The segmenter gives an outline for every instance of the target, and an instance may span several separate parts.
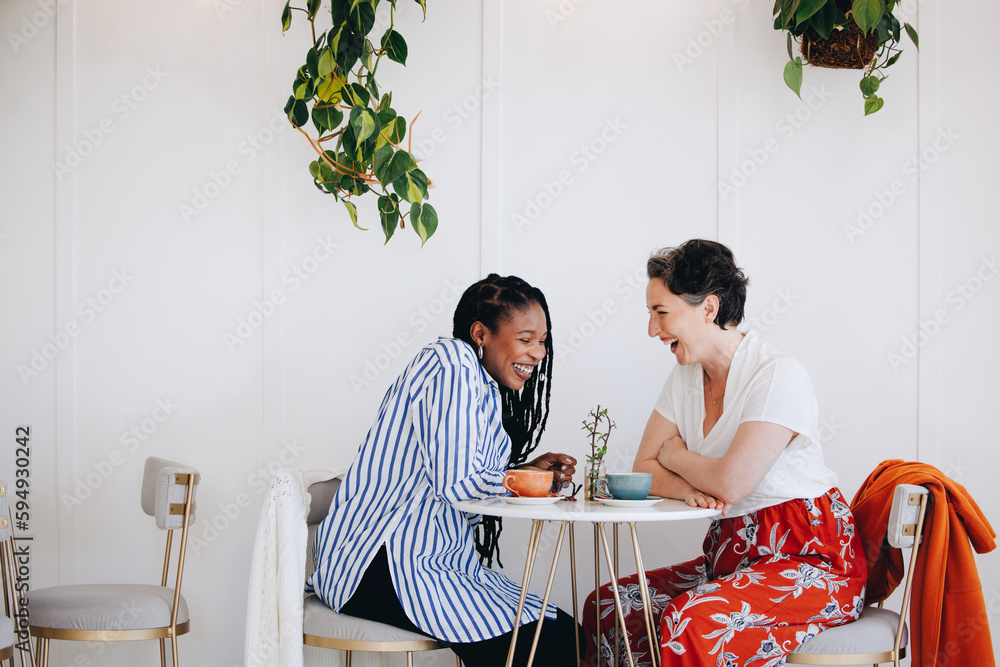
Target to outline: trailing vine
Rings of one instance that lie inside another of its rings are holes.
[[[407,218],[423,244],[434,234],[439,221],[435,209],[427,203],[429,180],[409,150],[402,148],[408,124],[392,107],[392,92],[381,92],[375,77],[383,58],[405,65],[408,53],[407,44],[395,27],[396,0],[389,0],[389,24],[376,47],[372,40],[376,27],[376,14],[380,0],[329,0],[330,27],[317,33],[317,19],[324,0],[307,0],[306,8],[292,7],[289,0],[282,11],[282,33],[291,27],[293,12],[305,13],[312,32],[312,45],[306,55],[305,63],[298,69],[284,110],[291,124],[307,139],[318,156],[308,167],[316,188],[343,203],[355,227],[361,230],[355,199],[369,192],[377,194],[377,206],[386,244],[399,226],[404,227]],[[426,19],[426,0],[415,0],[421,6]]]

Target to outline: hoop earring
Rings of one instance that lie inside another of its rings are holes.
[[[482,345],[478,346],[478,357],[480,361],[483,359],[484,351],[484,349]]]

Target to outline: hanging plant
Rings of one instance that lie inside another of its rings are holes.
[[[804,63],[819,67],[855,69],[864,70],[860,86],[865,102],[865,116],[874,113],[883,108],[884,100],[877,95],[881,84],[887,77],[883,72],[898,61],[902,52],[899,45],[904,30],[919,50],[918,32],[908,23],[901,24],[892,13],[898,0],[775,0],[773,12],[775,29],[787,31],[787,44],[789,60],[784,69],[784,81],[800,98]],[[794,55],[793,42],[798,42],[801,56]]]
[[[317,33],[317,18],[324,0],[307,0],[306,8],[291,7],[287,2],[282,13],[282,32],[290,28],[294,11],[305,13],[312,32],[312,45],[306,55],[305,63],[297,71],[290,96],[284,110],[293,126],[305,136],[318,156],[308,167],[315,185],[323,193],[332,195],[345,206],[355,227],[361,229],[355,199],[369,192],[377,194],[377,206],[386,244],[398,227],[404,227],[407,218],[423,244],[434,234],[438,223],[436,210],[427,202],[429,181],[410,151],[402,148],[407,128],[406,120],[393,109],[391,92],[381,92],[375,77],[383,58],[405,65],[408,51],[404,37],[394,29],[396,0],[389,0],[389,27],[381,36],[376,47],[372,40],[379,0],[330,0],[331,27]],[[421,5],[426,19],[426,0],[415,0]]]

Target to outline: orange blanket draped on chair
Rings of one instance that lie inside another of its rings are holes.
[[[953,481],[933,466],[899,460],[888,460],[881,463],[862,485],[851,504],[860,531],[868,562],[867,603],[886,599],[901,581],[903,573],[902,555],[899,549],[883,547],[893,491],[898,484],[917,484],[927,488],[933,498],[925,522],[922,544],[915,567],[910,618],[912,667],[936,667],[955,666],[996,667],[985,602],[971,546],[980,554],[995,549],[995,533],[982,511],[963,486]]]

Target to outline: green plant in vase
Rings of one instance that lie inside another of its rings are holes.
[[[616,425],[608,415],[608,410],[598,404],[596,408],[588,413],[591,420],[584,419],[582,428],[590,438],[590,452],[586,457],[587,464],[585,486],[585,500],[594,500],[597,481],[600,476],[600,469],[607,451],[607,444],[611,431]]]
[[[317,19],[323,0],[306,0],[306,8],[293,7],[287,2],[282,13],[282,32],[290,29],[293,12],[300,11],[306,14],[312,33],[312,45],[306,55],[305,64],[298,69],[284,110],[293,126],[304,135],[318,156],[308,167],[315,185],[321,192],[332,195],[345,206],[355,227],[360,228],[355,198],[371,192],[377,193],[377,206],[386,244],[398,227],[403,227],[407,218],[423,244],[434,234],[439,221],[435,209],[427,202],[429,181],[410,151],[402,148],[407,128],[406,120],[393,109],[391,92],[382,92],[374,76],[384,58],[405,65],[409,49],[404,39],[394,26],[396,0],[389,0],[389,27],[378,40],[378,47],[372,40],[379,0],[329,0],[330,28],[317,33]],[[426,0],[416,0],[422,7],[426,18]]]
[[[919,38],[916,30],[908,23],[901,23],[893,14],[898,0],[775,0],[773,11],[774,29],[787,31],[787,45],[789,60],[784,69],[784,82],[801,98],[804,62],[817,67],[864,70],[860,85],[865,102],[865,116],[874,113],[883,108],[884,100],[878,94],[881,84],[887,77],[884,72],[898,61],[902,53],[899,45],[904,31],[919,50]],[[795,56],[792,42],[798,42],[801,56]]]

